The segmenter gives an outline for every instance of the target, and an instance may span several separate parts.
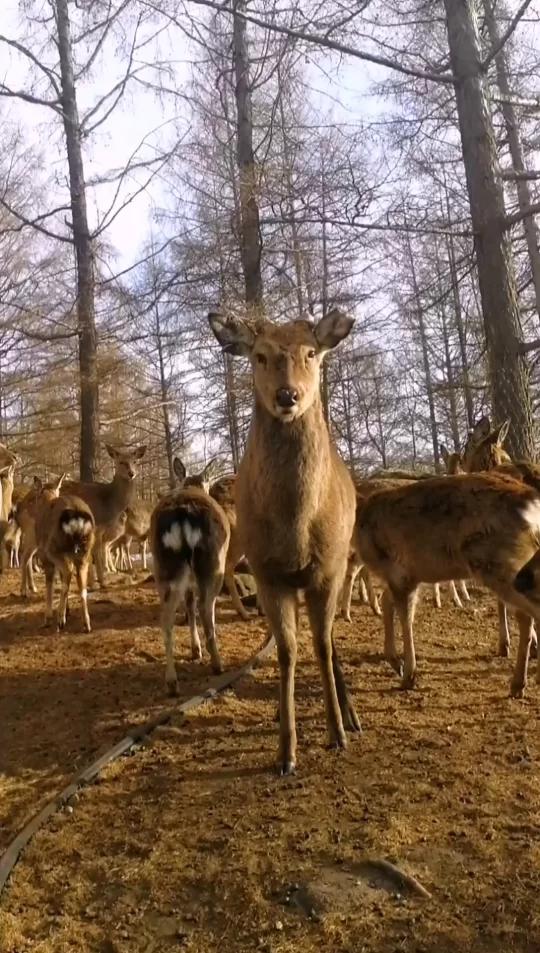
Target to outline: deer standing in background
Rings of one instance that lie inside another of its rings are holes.
[[[174,458],[174,471],[182,487],[160,498],[151,516],[150,539],[154,574],[161,605],[161,622],[166,654],[166,682],[169,694],[174,695],[179,691],[174,659],[174,627],[176,612],[181,601],[185,601],[191,636],[192,658],[200,661],[202,654],[196,623],[197,602],[213,671],[219,674],[223,669],[216,638],[215,621],[215,603],[222,586],[230,532],[227,519],[222,509],[209,495],[209,477],[214,464],[208,464],[201,473],[188,477],[182,460]]]
[[[449,452],[445,445],[441,444],[439,449],[448,475],[456,475],[464,472],[462,456],[459,452]],[[457,588],[456,583],[453,579],[449,584],[450,592],[455,606],[459,608],[464,608]],[[458,585],[461,593],[461,597],[466,601],[470,601],[470,596],[466,584],[464,580],[459,580]],[[440,583],[434,584],[434,603],[437,608],[441,609]]]
[[[301,320],[278,325],[264,320],[253,323],[211,312],[208,323],[226,353],[250,358],[254,385],[254,408],[245,452],[236,480],[236,502],[239,536],[257,584],[257,593],[277,643],[280,672],[280,725],[279,768],[285,776],[295,771],[296,747],[294,688],[298,596],[303,589],[322,680],[330,746],[346,747],[345,727],[360,731],[358,716],[350,699],[334,645],[332,631],[336,606],[345,574],[355,516],[355,493],[351,476],[331,442],[319,393],[323,357],[349,334],[354,320],[335,309],[315,324]]]
[[[69,591],[72,575],[75,574],[82,607],[85,632],[91,632],[87,595],[88,572],[95,537],[94,528],[94,518],[88,505],[81,499],[73,495],[59,492],[66,474],[62,474],[58,482],[47,488],[36,478],[34,482],[35,499],[35,540],[38,554],[44,569],[46,585],[46,624],[53,620],[53,589],[55,572],[59,573],[61,581],[61,590],[58,613],[58,628],[62,631],[66,623]]]
[[[146,451],[146,447],[142,446],[132,450],[118,450],[107,444],[106,449],[114,464],[114,474],[111,482],[79,482],[71,481],[65,484],[65,490],[79,497],[87,503],[94,515],[96,537],[94,549],[97,574],[100,585],[105,587],[105,555],[104,534],[106,530],[135,499],[136,481],[139,463]]]
[[[239,594],[235,577],[235,568],[244,554],[237,528],[237,517],[235,499],[235,488],[236,480],[235,476],[224,476],[210,486],[210,494],[222,508],[228,520],[230,528],[230,539],[225,570],[225,581],[233,606],[240,617],[246,621],[251,617],[243,605]]]
[[[512,696],[521,697],[525,686],[532,635],[532,618],[540,612],[540,592],[536,592],[535,562],[530,563],[540,550],[540,478],[530,469],[530,485],[497,473],[475,474],[438,478],[372,496],[363,506],[358,523],[358,547],[367,565],[384,581],[383,612],[385,631],[385,654],[392,667],[401,674],[401,665],[395,645],[394,610],[398,612],[404,641],[404,662],[402,688],[413,688],[416,672],[416,662],[413,635],[413,622],[417,588],[423,582],[433,583],[454,578],[474,578],[498,595],[501,600],[515,608],[520,632],[519,646],[511,690]]]

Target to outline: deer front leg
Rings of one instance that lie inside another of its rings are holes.
[[[329,740],[329,746],[337,748],[345,748],[347,743],[338,696],[334,672],[333,657],[335,653],[332,642],[332,629],[334,620],[339,584],[337,580],[326,582],[326,587],[307,590],[305,594],[307,610],[312,631],[314,648],[320,668],[326,712]]]
[[[159,586],[159,592],[161,604],[161,624],[164,641],[166,660],[166,683],[168,694],[173,696],[178,694],[178,683],[174,659],[174,625],[177,607],[184,593],[184,588],[178,582]]]
[[[355,580],[359,573],[361,567],[356,561],[354,557],[350,557],[348,561],[346,574],[343,586],[341,598],[341,615],[344,620],[351,622],[351,606],[353,589]]]
[[[45,622],[45,627],[51,624],[53,620],[53,594],[54,576],[55,568],[53,564],[47,561],[44,564],[46,587],[46,599]]]
[[[471,601],[471,598],[467,588],[465,580],[459,580],[459,583],[458,583],[462,598],[466,601]]]
[[[239,616],[246,621],[251,617],[242,603],[238,591],[234,574],[234,565],[230,563],[227,563],[225,569],[225,582],[234,608]]]
[[[433,586],[433,591],[434,607],[441,610],[441,599],[440,584],[436,582]]]
[[[296,766],[296,737],[294,691],[294,680],[297,651],[296,638],[296,609],[297,601],[295,592],[276,588],[257,579],[258,596],[269,623],[269,627],[276,640],[280,673],[279,740],[278,769],[280,774],[286,776],[294,773]]]
[[[413,632],[413,627],[417,588],[410,590],[394,590],[393,595],[395,607],[399,617],[402,631],[404,650],[404,665],[403,676],[400,688],[406,690],[414,687],[416,675],[416,662]]]
[[[199,605],[202,624],[205,635],[206,647],[211,659],[212,668],[214,672],[218,674],[223,672],[223,664],[221,659],[217,642],[215,624],[215,605],[217,596],[221,589],[223,578],[223,574],[213,579],[201,581],[199,583],[200,600]]]
[[[332,642],[332,659],[334,675],[339,704],[345,729],[357,732],[361,732],[361,724],[353,703],[349,695],[342,669],[337,654],[333,639]]]
[[[459,608],[464,608],[460,598],[454,581],[452,579],[449,583],[450,592],[455,606]]]
[[[526,687],[529,656],[532,639],[533,625],[533,619],[522,611],[517,611],[516,616],[519,628],[519,641],[516,662],[510,690],[511,696],[517,698],[522,698]]]
[[[58,629],[63,630],[66,625],[68,602],[70,582],[71,582],[72,571],[65,566],[60,569],[61,587],[60,599],[58,613]]]
[[[398,654],[395,637],[395,625],[394,620],[395,610],[393,598],[389,589],[385,589],[382,596],[382,606],[384,629],[384,656],[394,671],[401,677],[403,673],[403,664],[401,659]]]
[[[508,624],[508,617],[506,604],[499,599],[497,604],[498,614],[499,633],[498,652],[499,656],[506,658],[510,656],[510,636]]]
[[[76,567],[76,578],[79,594],[81,601],[83,616],[83,622],[84,628],[87,633],[91,632],[91,626],[88,605],[88,571],[89,567],[87,562],[86,562]]]
[[[381,610],[377,595],[373,587],[371,575],[367,566],[362,566],[361,571],[360,569],[361,578],[366,588],[369,604],[373,612],[377,616],[381,617]]]

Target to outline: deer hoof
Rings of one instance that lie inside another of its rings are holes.
[[[342,619],[347,622],[350,623],[352,622],[352,618],[350,614],[350,612],[344,611],[342,611]]]
[[[525,692],[525,684],[512,681],[510,688],[510,697],[518,699],[523,699]]]
[[[223,663],[219,660],[215,662],[212,662],[212,670],[214,674],[220,674],[224,672],[224,668]]]
[[[536,641],[531,644],[530,653],[530,657],[535,659],[538,658],[538,642]]]
[[[396,655],[388,655],[387,658],[388,663],[398,676],[402,677],[403,673],[403,661]]]
[[[413,689],[415,685],[416,674],[414,672],[403,676],[402,680],[399,687],[400,691],[407,691]]]
[[[167,689],[167,692],[170,697],[174,697],[178,696],[179,692],[179,687],[177,679],[173,679],[175,680],[167,681],[166,685]]]
[[[352,703],[349,703],[346,708],[342,712],[343,723],[345,729],[354,732],[361,733],[362,730],[360,720]]]
[[[510,655],[510,647],[508,643],[501,643],[498,649],[498,653],[499,657],[504,658],[508,658]]]
[[[296,763],[292,760],[281,762],[278,766],[278,774],[282,777],[288,777],[296,774]]]

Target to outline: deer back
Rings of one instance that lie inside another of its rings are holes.
[[[171,582],[188,568],[201,576],[223,570],[230,533],[228,521],[221,507],[203,489],[189,486],[169,493],[158,502],[152,514],[150,524],[150,547],[153,555],[155,576],[158,582]]]

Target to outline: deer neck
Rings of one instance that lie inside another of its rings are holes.
[[[111,483],[111,496],[114,503],[118,506],[119,510],[123,510],[133,502],[135,498],[135,480],[129,480],[117,474],[115,474]]]

